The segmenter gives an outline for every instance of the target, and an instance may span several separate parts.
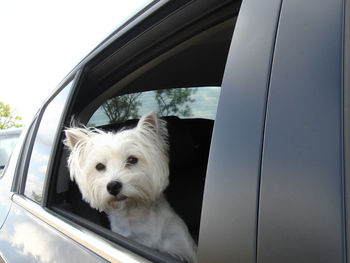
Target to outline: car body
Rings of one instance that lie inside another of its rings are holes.
[[[63,146],[64,128],[69,125],[73,116],[83,124],[108,130],[116,130],[135,122],[142,113],[155,107],[168,124],[170,147],[170,184],[166,192],[169,202],[186,223],[198,245],[198,262],[348,262],[349,183],[350,81],[350,6],[348,0],[295,0],[185,1],[155,1],[112,34],[75,67],[43,105],[34,119],[21,136],[0,183],[0,256],[6,262],[178,262],[175,258],[148,248],[110,231],[105,215],[92,209],[83,201],[75,184],[70,181],[66,165],[67,151]]]
[[[11,129],[0,130],[0,172],[1,174],[4,168],[5,170],[6,164],[7,164],[12,152],[21,133],[23,129],[21,128],[9,128]]]

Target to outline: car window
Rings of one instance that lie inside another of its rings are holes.
[[[123,47],[121,51],[108,53],[111,57],[98,57],[85,67],[84,73],[74,92],[74,99],[65,120],[65,127],[73,127],[72,131],[61,129],[61,145],[51,180],[48,201],[49,208],[64,217],[89,229],[122,246],[132,247],[133,251],[153,260],[165,262],[164,257],[167,253],[162,253],[143,242],[114,227],[107,209],[97,201],[91,201],[93,196],[98,200],[107,190],[111,194],[117,195],[121,183],[112,182],[100,187],[99,182],[89,183],[90,175],[77,177],[84,167],[92,167],[92,172],[108,170],[103,163],[95,163],[96,152],[90,156],[94,149],[85,147],[91,144],[87,141],[81,140],[79,129],[84,130],[89,135],[96,128],[105,133],[117,133],[131,129],[155,113],[168,131],[168,148],[161,149],[168,153],[169,184],[162,193],[169,204],[188,229],[189,235],[194,242],[198,243],[199,229],[205,180],[211,140],[227,57],[238,12],[217,20],[214,24],[201,19],[195,26],[164,43],[153,46],[146,52],[136,54],[133,45]],[[142,160],[130,155],[125,164],[130,168]],[[128,200],[128,196],[116,196],[110,203]],[[126,59],[133,58],[126,62],[118,58],[120,54]],[[153,126],[152,121],[144,126]],[[74,158],[72,151],[78,151]],[[153,45],[155,41],[148,41]],[[89,191],[93,192],[89,197]],[[147,50],[143,45],[142,49]],[[97,181],[102,181],[102,177]]]
[[[33,146],[28,168],[24,194],[31,199],[37,202],[42,202],[42,193],[47,169],[52,148],[53,148],[54,141],[61,116],[67,97],[72,86],[72,82],[70,82],[47,106],[42,116]]]
[[[18,140],[20,133],[16,134],[4,135],[0,136],[0,174],[7,164],[12,152],[13,148],[15,147],[16,143]]]

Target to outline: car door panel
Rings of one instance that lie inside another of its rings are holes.
[[[76,262],[107,262],[100,257],[74,241],[67,236],[52,227],[14,202],[0,234],[0,243],[2,258],[7,262],[72,262],[72,258]]]
[[[305,1],[283,0],[280,23],[277,36],[269,93],[262,168],[258,233],[258,262],[344,262],[344,232],[342,149],[342,23],[343,1],[337,0],[321,1],[315,0]]]

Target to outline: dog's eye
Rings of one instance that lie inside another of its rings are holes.
[[[104,168],[106,168],[104,164],[100,163],[98,163],[95,168],[97,169],[95,170],[102,171],[106,169]]]
[[[127,161],[127,165],[135,165],[138,161],[139,160],[135,157],[133,156],[129,156],[131,157],[128,157]]]

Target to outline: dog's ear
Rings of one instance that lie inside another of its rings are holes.
[[[143,116],[142,116],[137,125],[137,129],[143,129],[149,131],[154,132],[159,135],[163,137],[166,139],[168,135],[166,126],[166,122],[163,120],[158,118],[154,111],[152,111],[147,114]]]
[[[152,111],[147,114],[141,117],[141,118],[138,123],[137,128],[138,129],[144,129],[158,133],[158,118],[154,111]]]
[[[157,135],[157,138],[160,138],[165,147],[168,148],[168,131],[166,125],[166,121],[163,120],[158,118],[154,111],[152,111],[147,114],[143,116],[142,116],[137,125],[137,129],[142,131],[146,131],[146,134],[152,134]]]
[[[67,128],[65,131],[66,139],[64,140],[64,144],[69,147],[70,151],[71,150],[79,143],[83,143],[88,137],[87,133],[82,129],[80,128]]]

